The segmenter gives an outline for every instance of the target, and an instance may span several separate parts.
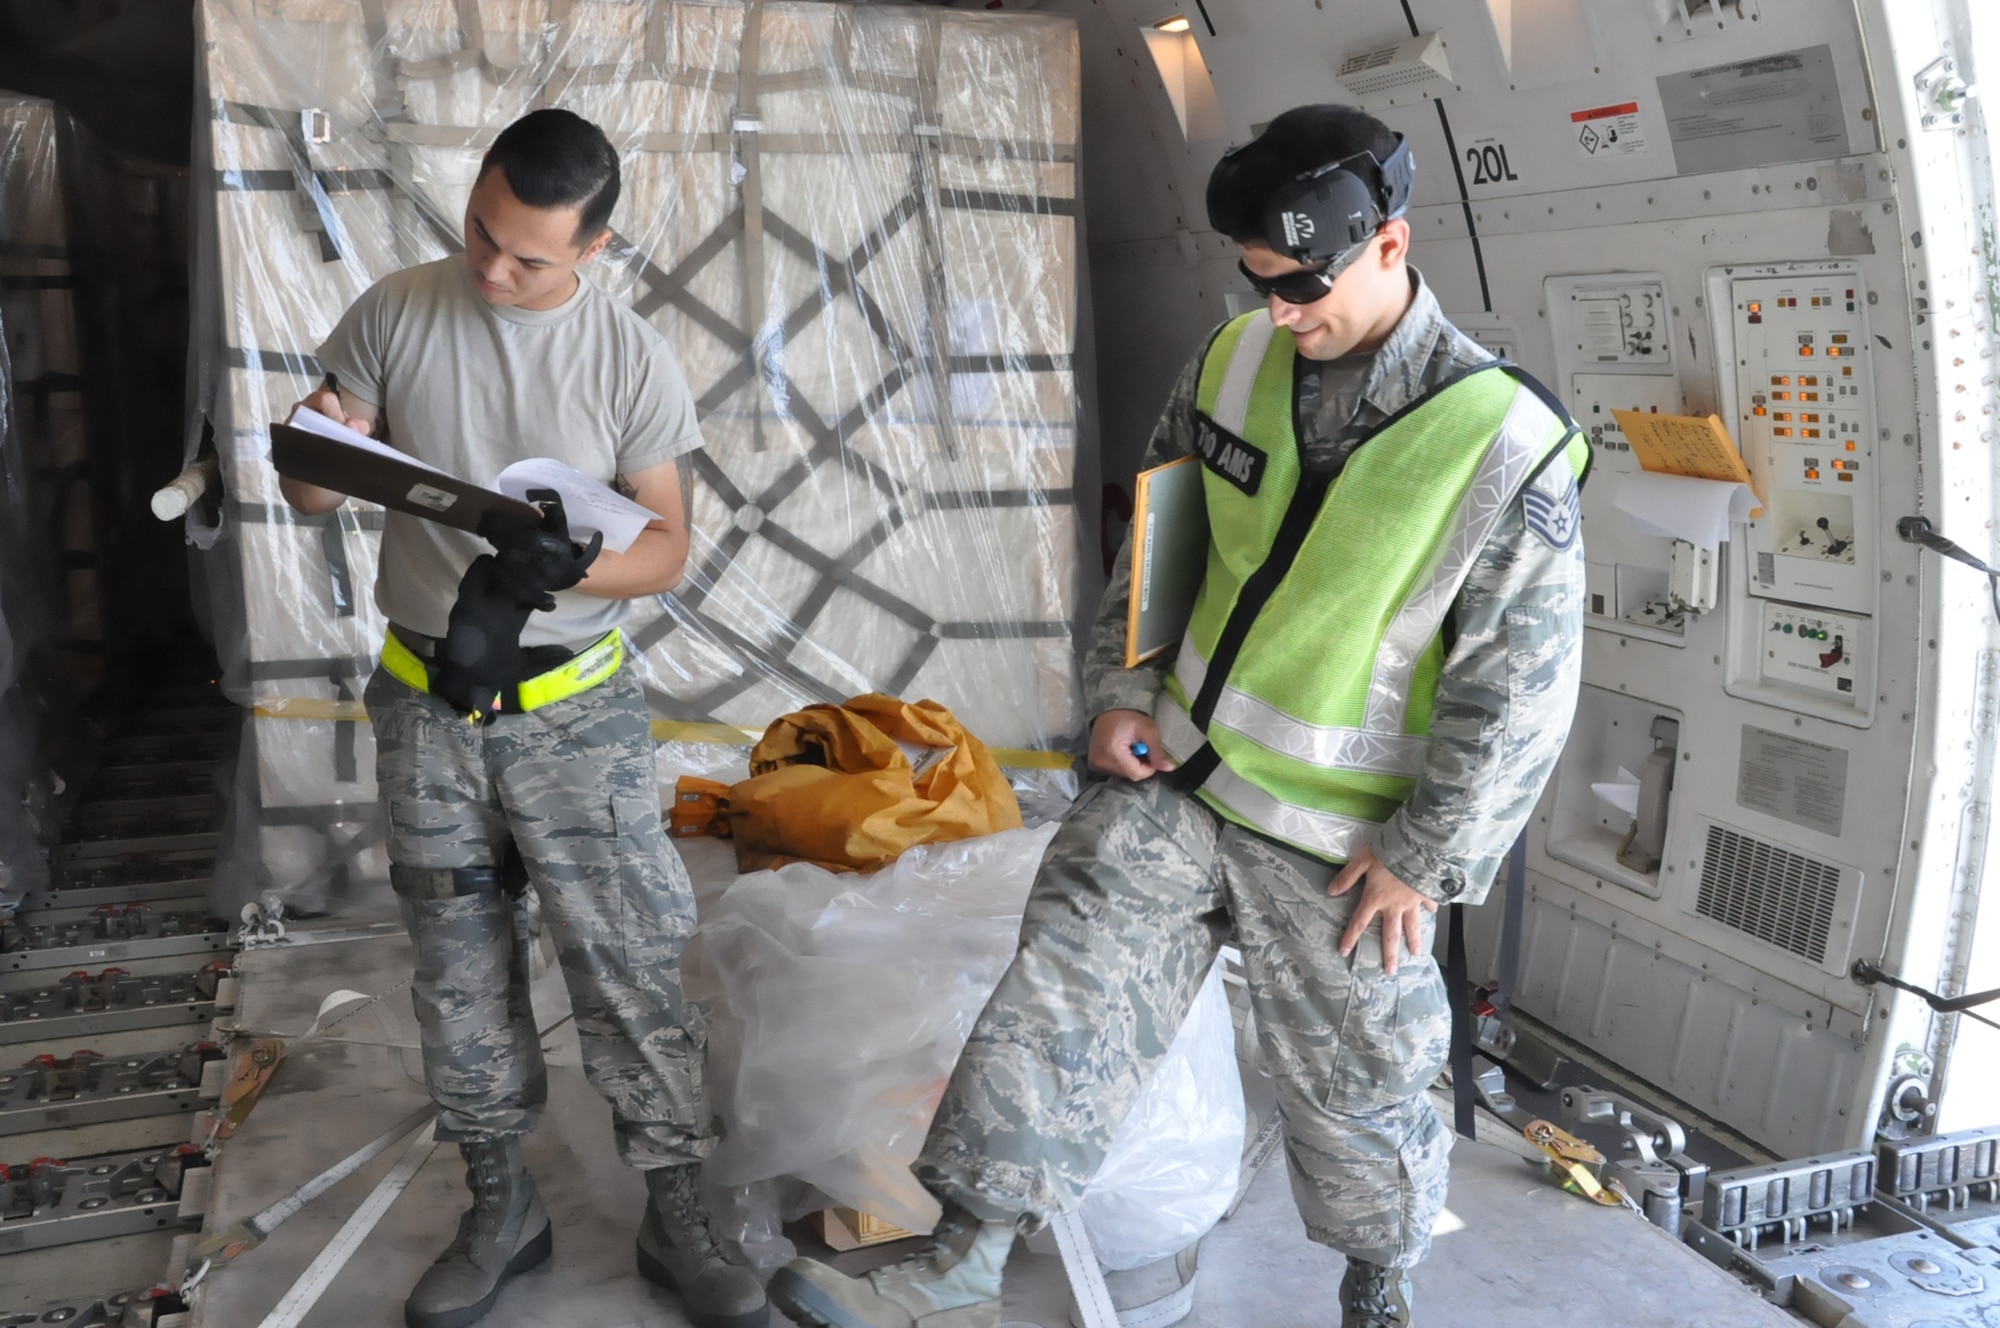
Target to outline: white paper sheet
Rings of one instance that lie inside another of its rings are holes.
[[[285,422],[294,428],[343,443],[386,457],[404,462],[438,474],[448,474],[414,456],[352,429],[343,423],[302,404],[297,406]]]
[[[659,514],[623,497],[608,487],[565,464],[548,458],[531,458],[511,464],[498,475],[495,488],[507,496],[525,500],[529,489],[550,489],[561,495],[571,537],[586,543],[592,534],[602,532],[606,549],[620,553],[626,551],[649,522],[660,519]]]
[[[1592,782],[1591,791],[1606,804],[1625,814],[1636,818],[1641,785],[1639,779],[1624,767],[1619,766],[1615,782]]]
[[[1614,505],[1632,518],[1633,528],[1641,533],[1686,541],[1704,550],[1713,550],[1728,538],[1731,524],[1746,521],[1759,502],[1752,490],[1743,483],[1644,472],[1625,477],[1614,497]]]

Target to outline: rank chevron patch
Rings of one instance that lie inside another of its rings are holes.
[[[1538,489],[1529,488],[1523,496],[1528,528],[1546,544],[1555,550],[1565,550],[1573,546],[1580,528],[1579,490],[1573,480],[1561,496],[1553,497]]]

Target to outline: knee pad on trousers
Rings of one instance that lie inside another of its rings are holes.
[[[525,894],[530,882],[524,860],[515,845],[510,841],[505,845],[497,865],[450,868],[419,868],[391,865],[390,876],[393,889],[401,897],[417,901],[447,899],[473,895],[503,893],[510,899],[518,899]]]
[[[399,897],[415,901],[434,901],[481,894],[500,894],[507,883],[502,868],[493,866],[428,869],[392,865],[389,870],[392,887]]]

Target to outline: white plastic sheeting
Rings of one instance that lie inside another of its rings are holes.
[[[1025,900],[1054,823],[944,844],[918,846],[875,874],[837,874],[804,863],[738,876],[729,844],[704,840],[681,845],[700,901],[701,926],[684,968],[685,989],[710,1014],[710,1093],[727,1132],[705,1169],[710,1184],[731,1189],[784,1178],[804,1181],[832,1199],[912,1230],[929,1231],[940,1211],[910,1172],[950,1073],[979,1013],[1014,955]]]
[[[1237,1190],[1246,1128],[1246,1113],[1230,1008],[1219,963],[1210,973],[1168,1051],[1128,1115],[1081,1204],[1084,1223],[1101,1263],[1110,1270],[1130,1270],[1170,1258],[1205,1235],[1225,1214]]]
[[[780,1220],[825,1197],[917,1232],[931,1230],[940,1207],[910,1172],[965,1040],[1016,951],[1021,917],[1040,860],[1057,827],[1054,822],[954,843],[918,846],[872,875],[837,874],[805,863],[739,875],[728,843],[700,839],[679,845],[695,885],[701,922],[683,968],[686,990],[710,1016],[710,1097],[726,1131],[704,1174],[725,1226],[759,1265],[776,1265],[792,1251],[778,1234]],[[1230,1009],[1218,965],[1126,1120],[1082,1204],[1083,1219],[1104,1267],[1129,1270],[1170,1257],[1207,1234],[1235,1196],[1245,1132],[1245,1110]]]
[[[484,149],[503,125],[538,105],[563,105],[601,123],[622,154],[625,196],[612,220],[620,241],[587,274],[654,322],[676,348],[698,401],[707,447],[695,457],[694,542],[687,581],[676,595],[640,604],[629,627],[659,714],[759,728],[788,709],[871,690],[944,702],[991,746],[1053,747],[1080,721],[1069,630],[1074,592],[1077,55],[1068,19],[819,3],[673,3],[633,0],[204,0],[197,179],[209,188],[197,225],[197,406],[188,453],[211,422],[229,497],[221,527],[190,530],[219,554],[217,619],[231,694],[257,708],[240,785],[260,800],[258,860],[270,886],[310,895],[348,871],[374,870],[372,750],[356,701],[384,629],[370,597],[381,515],[357,504],[310,521],[284,507],[268,458],[266,427],[319,380],[312,352],[348,304],[383,274],[460,249],[462,207]]]

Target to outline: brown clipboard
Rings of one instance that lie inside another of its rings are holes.
[[[538,507],[412,461],[404,461],[288,425],[275,423],[270,426],[272,463],[281,475],[475,534],[488,514],[536,527],[543,518]]]

